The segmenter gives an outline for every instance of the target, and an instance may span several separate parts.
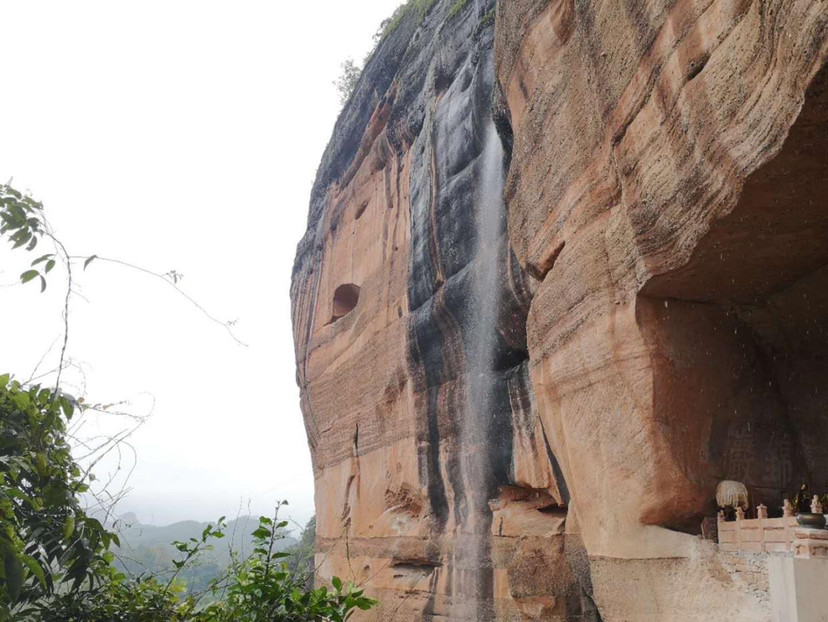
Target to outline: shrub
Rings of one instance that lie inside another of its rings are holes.
[[[17,619],[31,604],[39,602],[58,591],[76,592],[85,581],[92,580],[111,560],[105,556],[106,549],[118,538],[106,531],[99,521],[87,515],[81,506],[80,497],[87,489],[81,470],[71,455],[66,428],[78,405],[71,396],[36,386],[25,387],[6,374],[0,376],[0,555],[0,620]]]
[[[344,105],[350,97],[357,84],[362,72],[362,68],[358,67],[352,59],[349,58],[341,63],[341,72],[339,76],[333,83],[339,94],[340,104]]]
[[[382,32],[380,39],[384,39],[396,29],[402,20],[410,12],[417,11],[419,23],[422,23],[428,13],[437,1],[435,0],[408,0],[397,7],[391,17],[384,21],[381,26]]]
[[[468,0],[457,0],[450,8],[447,14],[447,21],[452,19],[456,16],[465,8],[468,3]]]

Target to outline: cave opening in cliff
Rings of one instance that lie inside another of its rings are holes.
[[[774,516],[780,515],[783,498],[791,496],[801,483],[808,483],[814,492],[828,493],[828,328],[828,159],[828,71],[823,70],[813,80],[801,112],[777,156],[749,176],[734,210],[714,223],[683,268],[649,281],[639,297],[639,322],[649,336],[654,356],[655,405],[662,432],[698,490],[710,490],[707,507],[688,507],[684,518],[715,514],[712,499],[717,480],[730,479],[746,483],[752,508],[763,502]],[[682,522],[681,512],[676,512],[676,525]]]
[[[356,307],[358,303],[360,294],[360,287],[353,284],[342,284],[335,291],[333,300],[332,313],[330,323],[335,322],[352,312]]]

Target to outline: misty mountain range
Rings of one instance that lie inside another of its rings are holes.
[[[183,559],[184,555],[175,548],[173,541],[189,541],[190,537],[200,541],[203,530],[211,523],[194,521],[182,521],[164,526],[142,524],[134,513],[126,513],[109,527],[119,535],[121,545],[116,554],[118,567],[128,575],[153,574],[162,578],[170,576],[174,571],[173,560]],[[211,540],[212,548],[201,555],[198,562],[184,569],[178,576],[187,584],[188,592],[195,592],[203,588],[230,565],[233,551],[243,560],[253,550],[253,540],[251,533],[258,527],[258,516],[241,516],[227,522],[224,538]],[[284,538],[276,541],[274,551],[284,551],[296,545],[298,540],[291,536],[289,531],[284,531]]]

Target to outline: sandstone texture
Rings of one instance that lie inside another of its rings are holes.
[[[721,479],[745,482],[752,504],[775,508],[802,481],[828,491],[828,69],[828,0],[469,0],[414,3],[376,50],[334,130],[313,187],[307,233],[299,245],[291,290],[298,382],[315,471],[319,579],[337,575],[363,584],[382,605],[365,616],[379,620],[770,620],[761,571],[747,571],[699,536],[703,518],[715,515],[715,487]],[[490,203],[493,126],[505,188],[493,238],[482,235]]]

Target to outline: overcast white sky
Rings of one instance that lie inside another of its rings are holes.
[[[185,275],[181,287],[221,320],[238,320],[234,330],[250,347],[242,348],[162,282],[119,267],[94,263],[79,277],[82,296],[73,298],[68,354],[85,368],[88,399],[99,402],[129,399],[132,412],[153,415],[131,440],[139,458],[120,512],[135,511],[143,522],[161,524],[183,519],[209,520],[238,510],[268,513],[277,499],[289,499],[291,516],[302,523],[313,513],[313,481],[296,388],[288,293],[295,246],[304,231],[311,183],[340,106],[332,83],[345,57],[362,58],[371,45],[371,35],[401,0],[285,2],[280,0],[11,1],[3,0],[0,7],[3,96],[0,100],[0,176],[43,201],[55,231],[73,254],[112,256],[162,273],[174,269]],[[56,273],[44,295],[36,285],[11,286],[33,257],[8,251],[0,249],[0,370],[25,378],[61,333],[61,274]],[[57,364],[55,348],[44,366]]]

